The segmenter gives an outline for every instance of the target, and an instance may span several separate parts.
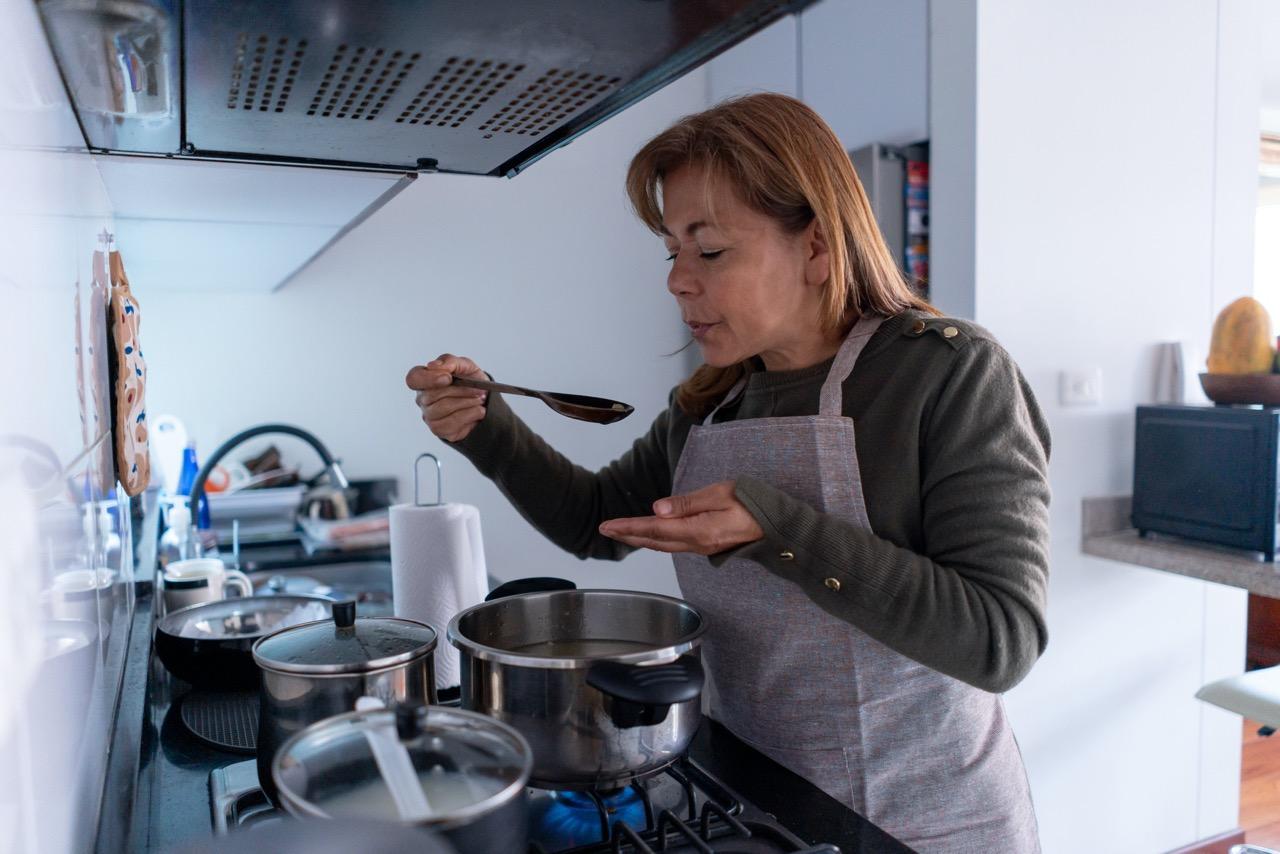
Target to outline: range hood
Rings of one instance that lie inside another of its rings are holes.
[[[268,0],[40,0],[41,17],[89,147],[95,152],[402,172],[434,171],[510,177],[556,148],[781,17],[811,4],[811,0]]]

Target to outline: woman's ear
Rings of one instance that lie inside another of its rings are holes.
[[[805,266],[804,273],[806,285],[815,286],[823,286],[830,277],[830,257],[829,248],[824,234],[815,216],[806,228],[803,234],[803,239],[805,251]]]

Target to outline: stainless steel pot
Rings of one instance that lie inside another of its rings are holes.
[[[552,788],[591,789],[617,787],[661,770],[684,753],[699,723],[703,677],[698,648],[706,625],[700,614],[686,602],[655,594],[608,590],[559,590],[501,597],[461,612],[449,623],[448,640],[460,650],[462,706],[508,723],[529,741],[534,755],[532,785]]]
[[[373,819],[411,825],[436,831],[462,854],[524,854],[528,845],[526,788],[533,759],[528,744],[515,729],[477,713],[449,708],[400,705],[391,710],[360,711],[320,721],[288,740],[275,755],[271,774],[284,809],[296,817],[334,819],[344,823],[354,819]]]
[[[360,697],[375,697],[387,706],[402,702],[433,703],[435,699],[434,653],[438,635],[430,626],[415,621],[393,617],[356,618],[355,602],[341,602],[332,604],[332,619],[289,627],[261,638],[252,648],[253,658],[262,674],[261,706],[257,747],[257,762],[261,787],[269,799],[278,804],[270,766],[276,752],[285,741],[317,721],[352,711]]]

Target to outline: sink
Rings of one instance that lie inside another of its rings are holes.
[[[257,595],[285,594],[294,595],[319,595],[336,600],[355,599],[358,603],[358,613],[363,616],[391,616],[393,611],[391,563],[387,561],[358,561],[352,562],[302,566],[291,568],[266,570],[248,573]]]

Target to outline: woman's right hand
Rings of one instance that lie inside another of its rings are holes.
[[[490,377],[470,359],[446,353],[426,365],[412,367],[406,377],[406,385],[417,392],[415,400],[421,411],[422,419],[434,435],[446,441],[457,442],[465,438],[486,415],[487,391],[452,384],[453,375],[486,381]]]

